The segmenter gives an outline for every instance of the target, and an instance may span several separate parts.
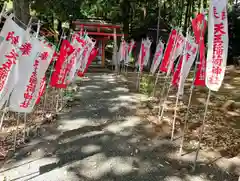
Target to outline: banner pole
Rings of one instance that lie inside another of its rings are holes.
[[[23,142],[24,144],[26,139],[25,138],[26,135],[25,135],[27,123],[27,113],[24,113],[24,126],[23,131],[24,129],[23,134]],[[30,19],[28,23],[27,30],[28,32],[28,29],[31,29],[32,17],[30,17]],[[40,25],[40,19],[38,22],[38,29],[37,36],[39,33],[40,27],[39,29]]]
[[[1,118],[0,125],[0,130],[2,130],[3,124],[4,119],[7,112],[8,112],[7,107],[9,100],[8,98],[8,100],[5,107],[4,107]]]
[[[192,99],[193,91],[195,86],[194,85],[195,80],[196,78],[197,66],[199,63],[199,49],[198,47],[197,60],[195,64],[194,72],[194,76],[192,84],[190,89],[190,93],[188,101],[187,109],[184,119],[184,126],[183,131],[181,137],[181,141],[179,151],[179,155],[182,155],[184,141],[185,133],[187,130],[188,119],[190,108],[191,103]]]
[[[20,117],[20,113],[18,113],[17,116],[17,123],[14,137],[14,146],[13,151],[15,152],[16,151],[17,141],[17,137],[19,125]]]
[[[158,16],[157,29],[157,36],[156,43],[158,43],[159,39],[159,33],[160,25],[161,11],[161,0],[158,0]]]
[[[137,77],[136,86],[136,90],[139,91],[140,83],[140,73],[141,75],[140,71],[140,69],[137,73]]]
[[[161,56],[160,62],[158,66],[158,70],[157,75],[155,79],[155,81],[153,91],[153,97],[155,97],[156,92],[156,88],[159,78],[160,74],[160,70],[159,67],[161,63],[161,61],[163,58],[163,54],[164,44],[163,47],[161,54],[162,52],[162,55],[160,55],[156,58],[159,58]],[[158,53],[160,52],[158,52],[157,51],[158,51],[157,47],[158,49],[158,45],[157,45],[155,53],[156,55],[156,52]],[[162,47],[160,45],[160,51]],[[159,42],[159,44],[161,40],[160,38]],[[153,67],[154,65],[155,61],[154,63],[153,61]],[[153,77],[155,73],[154,71],[153,75]],[[155,59],[155,56],[154,57]]]
[[[23,143],[25,143],[26,138],[26,134],[27,120],[27,113],[24,113],[24,124],[23,137]]]
[[[172,86],[171,83],[169,84],[166,83],[163,93],[164,94],[165,90],[167,87],[168,86],[167,92],[165,96],[164,97],[164,99],[161,106],[162,108],[161,110],[159,106],[159,121],[161,121],[163,117],[165,109],[165,104],[167,100],[171,87]]]
[[[60,94],[61,98],[60,96],[61,100],[61,105],[59,110],[62,110],[63,108],[63,101],[64,93],[63,89],[60,90]]]
[[[158,70],[157,76],[155,80],[153,91],[153,97],[155,97],[156,91],[156,87],[158,82],[160,71]]]
[[[136,87],[136,91],[139,91],[140,81],[140,74],[142,70],[141,69],[142,64],[144,64],[144,60],[142,63],[142,56],[143,52],[142,47],[143,39],[141,42],[140,49],[137,62],[138,63],[137,70],[137,74]]]
[[[46,91],[44,97],[43,109],[43,113],[44,113],[46,106],[46,102],[48,94],[48,87],[49,89],[48,85],[47,85],[46,86]],[[50,83],[49,82],[49,79],[50,81],[54,68],[54,64],[55,66],[54,60],[53,63],[52,67],[50,71],[50,75],[47,81],[46,80],[46,84]],[[63,37],[64,32],[62,32],[60,39],[56,48],[57,49],[60,47]],[[57,101],[58,99],[58,94],[57,96]]]
[[[7,6],[7,4],[8,3],[4,2],[0,15],[0,22],[1,24],[2,17]]]
[[[63,88],[59,88],[57,92],[58,92],[56,104],[56,112],[57,112],[61,111],[64,106],[63,107],[64,102],[63,104],[64,89]],[[64,36],[64,40],[65,38],[69,40],[70,43],[72,39],[72,34],[70,34],[69,37]],[[59,99],[59,93],[60,95],[60,102]],[[76,81],[76,77],[75,79],[74,83]],[[60,103],[60,108],[59,106]],[[59,44],[58,46],[60,46]]]
[[[158,113],[159,123],[162,119],[165,107],[165,105],[164,105],[167,99],[168,95],[170,91],[171,85],[171,81],[168,88],[167,94],[164,98],[163,102],[161,101],[159,101],[159,111]],[[168,70],[165,76],[164,85],[161,92],[161,97],[159,98],[163,97],[166,87],[168,83],[167,82],[169,77],[168,72],[169,72]],[[174,56],[174,54],[175,53],[171,52],[169,65],[167,66],[169,66],[168,69],[171,69],[171,62]],[[175,51],[175,49],[177,41],[177,33],[174,39],[174,42],[173,51]],[[162,106],[162,110],[161,108]],[[178,34],[178,31],[177,32]],[[166,52],[166,49],[165,50]]]
[[[190,93],[188,101],[187,109],[184,119],[184,127],[182,132],[180,146],[179,150],[179,154],[180,156],[182,155],[183,147],[185,136],[185,132],[187,131],[188,127],[188,119],[190,108],[191,103],[192,99],[193,91],[195,87],[194,85],[196,77],[197,69],[199,63],[200,65],[200,46],[201,38],[200,41],[198,45],[197,59],[195,64],[194,73],[193,81],[190,89]],[[201,35],[202,35],[204,23],[204,19],[201,24],[200,36]]]
[[[175,125],[176,121],[177,111],[179,99],[179,94],[178,94],[176,99],[174,111],[174,116],[172,125],[171,140],[172,142],[174,138]]]
[[[199,140],[197,150],[195,156],[193,170],[194,172],[196,168],[197,159],[199,154],[201,141],[202,141],[205,124],[205,120],[206,122],[208,108],[211,94],[211,90],[209,88],[209,90],[205,106],[205,110],[203,119],[201,127],[199,136]]]
[[[187,130],[188,117],[191,103],[192,97],[194,87],[192,84],[190,91],[190,93],[187,107],[187,111],[185,115],[184,122],[184,126],[181,138],[180,148],[179,151],[179,155],[182,155],[183,146],[184,142],[185,133]]]
[[[184,45],[183,50],[183,55],[182,64],[180,72],[180,79],[178,85],[178,89],[177,96],[175,104],[174,112],[174,116],[172,125],[171,140],[172,142],[174,138],[175,125],[176,123],[177,111],[179,99],[179,91],[182,80],[183,72],[182,74],[184,63],[185,65],[186,57],[186,53],[185,53],[187,41],[188,41],[189,28],[188,27],[186,34]],[[180,58],[179,61],[180,63]],[[184,88],[184,85],[183,86]]]

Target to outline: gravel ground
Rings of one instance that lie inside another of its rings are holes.
[[[222,171],[215,167],[206,166],[200,159],[196,172],[191,171],[191,162],[193,155],[189,154],[180,158],[177,155],[177,149],[176,145],[168,140],[157,138],[148,138],[144,132],[149,125],[140,118],[135,116],[136,106],[144,97],[129,92],[124,83],[111,74],[89,74],[89,80],[83,81],[74,97],[74,101],[62,112],[58,121],[58,126],[54,128],[42,130],[42,136],[35,140],[31,141],[31,143],[16,153],[15,157],[2,165],[0,171],[0,181],[5,177],[10,181],[98,181],[237,181],[238,178]]]

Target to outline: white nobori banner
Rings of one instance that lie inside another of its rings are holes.
[[[185,38],[180,32],[176,32],[178,33],[174,36],[174,43],[173,48],[171,52],[169,62],[167,72],[168,77],[172,71],[173,66],[176,59],[181,55],[182,55],[184,46]]]
[[[128,44],[127,49],[127,54],[126,58],[125,65],[128,65],[129,64],[131,60],[130,61],[132,53],[132,52],[135,45],[135,41],[134,40],[130,40],[132,41]]]
[[[123,39],[120,45],[119,52],[118,51],[119,57],[118,55],[119,61],[120,63],[124,62],[125,64],[127,57],[127,49],[128,45],[126,41],[124,40]]]
[[[210,90],[214,91],[218,91],[221,86],[224,77],[226,66],[228,50],[228,31],[227,8],[227,0],[211,0],[210,3],[209,13],[208,26],[208,48],[206,66],[206,77],[205,81],[206,85]]]
[[[26,31],[18,26],[12,19],[12,18],[11,14],[6,20],[5,24],[4,25],[0,34],[1,43],[0,46],[0,109],[1,109],[8,99],[13,89],[20,77],[17,71],[18,69],[19,60],[21,56],[21,51],[20,47],[23,43],[26,37]]]
[[[163,45],[162,41],[158,41],[160,42],[158,43],[154,57],[151,68],[150,70],[153,75],[156,71],[161,62],[163,55],[164,47],[164,43]]]
[[[180,77],[178,89],[178,93],[179,95],[183,95],[184,89],[184,84],[186,80],[192,66],[197,54],[198,50],[198,46],[194,41],[194,40],[191,36],[187,36],[187,37],[184,50],[183,53],[182,65],[181,66]]]
[[[147,66],[150,58],[150,52],[151,44],[152,44],[151,40],[147,37],[147,38],[144,42],[145,54],[146,52],[144,59],[144,63],[143,61],[144,66]]]
[[[24,79],[19,80],[16,85],[11,95],[9,107],[11,111],[18,112],[23,112],[28,113],[32,111],[38,97],[39,92],[41,88],[41,81],[43,78],[52,59],[53,54],[54,52],[52,48],[37,39],[33,37],[29,39],[29,44],[30,42],[32,46],[32,50],[29,55],[29,56],[24,57],[24,56],[21,57],[19,65],[19,74],[24,75]],[[28,60],[29,64],[27,65]]]

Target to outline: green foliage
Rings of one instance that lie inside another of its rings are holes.
[[[140,92],[149,96],[152,94],[154,87],[154,79],[153,77],[148,75],[144,75],[141,79],[140,86]]]
[[[160,6],[160,17],[161,21],[160,28],[167,28],[169,32],[171,27],[175,27],[177,26],[182,28],[183,32],[191,25],[191,19],[193,15],[200,11],[203,6],[207,12],[208,8],[209,0],[172,0],[170,1],[164,0],[92,0],[12,0],[15,2],[29,2],[32,10],[40,19],[45,21],[52,27],[54,27],[54,20],[58,20],[63,23],[78,19],[94,18],[108,20],[113,23],[121,23],[123,26],[123,32],[127,33],[135,38],[140,38],[147,33],[149,27],[157,27],[158,17],[158,10]],[[239,22],[240,20],[237,15],[239,12],[238,8],[234,6],[239,0],[229,0],[228,2],[230,13],[229,12],[230,22],[234,25],[230,27],[231,38],[235,41],[230,40],[230,43],[236,47],[239,41]],[[233,49],[233,52],[237,52],[237,49]],[[0,4],[4,1],[0,0]],[[164,36],[161,33],[160,36]]]
[[[53,17],[62,21],[68,21],[72,18],[74,19],[78,18],[82,18],[83,16],[81,12],[82,4],[85,1],[77,0],[66,1],[64,0],[36,0],[31,4],[31,8],[35,10],[39,16],[41,16],[47,18],[54,16]]]
[[[230,37],[229,44],[229,48],[230,46],[229,52],[229,56],[239,56],[240,54],[239,50],[240,34],[240,3],[233,6],[229,9],[228,19],[229,23],[229,39]]]

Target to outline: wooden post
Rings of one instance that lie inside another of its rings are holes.
[[[101,49],[102,53],[102,67],[106,66],[105,65],[105,40],[102,40],[102,51]]]
[[[158,19],[157,28],[157,32],[156,45],[158,44],[159,38],[159,32],[160,24],[161,10],[161,0],[158,0]]]
[[[205,107],[204,115],[201,127],[200,129],[199,138],[197,149],[195,156],[193,168],[193,171],[195,171],[198,157],[200,150],[200,146],[202,141],[203,135],[205,124],[207,117],[207,113],[210,100],[211,92],[210,88],[209,90],[206,102]]]
[[[113,61],[115,64],[115,72],[118,73],[119,71],[119,69],[117,59],[117,39],[116,32],[116,28],[114,28],[114,47],[113,52],[114,50],[113,55]]]

